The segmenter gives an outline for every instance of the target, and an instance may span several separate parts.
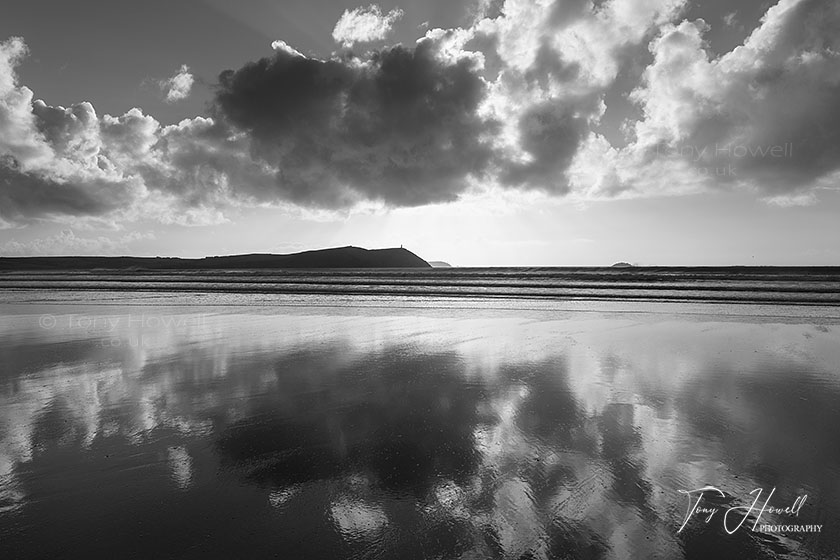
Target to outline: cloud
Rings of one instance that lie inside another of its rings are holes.
[[[346,47],[351,47],[357,43],[364,43],[384,40],[391,31],[394,23],[405,14],[401,9],[396,8],[383,15],[380,7],[374,4],[367,7],[361,7],[345,11],[335,25],[332,35],[334,40]]]
[[[136,190],[143,188],[136,179],[110,181],[103,177],[87,176],[60,180],[38,172],[23,172],[18,168],[0,163],[0,218],[10,222],[14,222],[31,218],[53,218],[62,216],[71,217],[100,216],[129,207],[134,203]]]
[[[244,206],[294,207],[299,211],[333,211],[364,207],[412,207],[453,201],[477,190],[569,197],[580,200],[675,195],[718,189],[745,189],[774,205],[813,204],[818,190],[836,184],[840,163],[840,79],[840,4],[816,0],[782,0],[769,10],[751,35],[733,51],[712,57],[705,42],[709,27],[703,20],[681,21],[687,0],[568,0],[539,3],[528,0],[484,1],[471,25],[462,28],[428,29],[415,45],[383,47],[358,55],[345,49],[321,59],[308,56],[280,40],[273,42],[273,55],[221,73],[209,113],[166,127],[137,107],[120,116],[98,115],[90,102],[55,107],[35,98],[15,73],[28,50],[19,37],[0,43],[0,228],[42,219],[68,222],[86,217],[116,222],[151,216],[164,223],[197,224],[224,222],[231,209]],[[369,7],[346,12],[336,27],[336,40],[349,45],[384,35],[401,12]],[[613,146],[617,133],[605,132],[614,100],[625,98],[625,143]]]
[[[493,153],[489,141],[497,124],[478,115],[487,88],[474,59],[466,57],[448,61],[439,56],[438,46],[432,40],[422,40],[412,49],[398,46],[377,51],[368,59],[349,58],[324,61],[293,56],[281,51],[271,57],[222,74],[216,101],[217,117],[253,138],[254,155],[278,169],[277,179],[269,192],[252,192],[258,199],[269,196],[307,205],[338,208],[363,200],[379,200],[394,206],[412,206],[453,200],[469,186],[469,178],[483,175]]]
[[[22,38],[13,37],[0,44],[0,156],[15,158],[25,166],[34,165],[52,158],[52,151],[42,136],[38,133],[35,123],[36,119],[32,112],[33,92],[27,87],[18,85],[18,79],[15,69],[29,51]]]
[[[194,82],[194,77],[188,66],[184,63],[175,75],[165,80],[159,82],[160,87],[165,96],[166,102],[171,103],[185,99],[190,95]]]
[[[722,20],[727,27],[734,27],[738,25],[738,18],[736,12],[732,12],[723,16]]]
[[[89,238],[79,237],[70,229],[66,229],[52,236],[21,242],[12,240],[0,245],[0,256],[20,256],[83,255],[112,255],[125,254],[136,241],[154,239],[154,234],[150,232],[143,233],[137,232],[132,232],[115,239],[102,236]]]
[[[508,164],[501,175],[501,181],[506,184],[535,186],[561,194],[566,194],[569,189],[566,172],[578,150],[580,144],[587,134],[588,126],[587,119],[576,114],[572,105],[548,102],[530,108],[520,117],[519,127],[520,147],[529,157],[523,162],[514,161]]]
[[[0,223],[7,227],[41,219],[76,222],[81,218],[94,218],[111,222],[130,222],[142,216],[153,216],[161,222],[189,225],[224,222],[223,209],[252,200],[249,191],[273,179],[276,170],[250,158],[250,139],[243,134],[218,127],[212,119],[200,117],[165,127],[136,107],[118,118],[108,115],[99,117],[90,103],[84,102],[67,107],[49,105],[33,98],[31,90],[19,84],[15,69],[27,51],[22,39],[12,39],[0,44],[0,205]],[[246,183],[241,194],[232,192],[231,181]]]
[[[33,101],[33,93],[29,88],[19,85],[15,69],[28,50],[20,38],[13,38],[0,44],[0,221],[11,223],[30,218],[64,216],[100,216],[131,205],[144,189],[142,181],[124,174],[103,156],[98,117],[90,103],[79,103],[70,107],[50,106],[39,100]]]
[[[271,43],[271,48],[276,51],[281,52],[294,56],[305,57],[301,52],[287,44],[285,41],[280,40],[276,40]]]
[[[645,71],[643,85],[633,94],[644,110],[644,118],[635,127],[639,148],[690,161],[698,172],[714,172],[716,184],[746,187],[772,195],[800,192],[817,186],[822,178],[840,168],[840,37],[836,32],[840,23],[840,4],[818,0],[782,0],[766,13],[761,24],[742,45],[716,59],[711,59],[704,45],[703,35],[708,31],[708,25],[701,20],[666,26],[661,34],[650,46],[655,60]]]
[[[578,173],[572,182],[572,167],[578,169],[583,147],[611,149],[608,142],[595,142],[595,131],[605,111],[604,97],[618,77],[622,62],[657,29],[677,16],[687,3],[683,0],[617,0],[596,4],[590,0],[558,1],[544,5],[524,0],[508,0],[502,4],[486,2],[484,10],[495,17],[481,17],[469,31],[470,37],[464,44],[464,49],[480,49],[485,61],[493,61],[484,67],[493,80],[483,107],[498,122],[504,123],[495,143],[498,153],[496,178],[504,185],[540,190],[557,195],[594,191],[591,183],[587,184],[588,173]],[[604,186],[612,182],[599,178]]]
[[[788,195],[778,195],[767,198],[766,201],[770,205],[782,207],[811,206],[817,203],[817,196],[812,192],[801,193]]]
[[[187,225],[200,225],[225,221],[222,210],[241,203],[256,204],[268,201],[259,193],[270,193],[274,185],[277,169],[251,155],[251,138],[245,134],[233,132],[210,118],[197,117],[160,129],[156,136],[156,143],[143,159],[137,161],[130,169],[143,178],[152,191],[150,204],[162,211],[160,218],[163,222]]]

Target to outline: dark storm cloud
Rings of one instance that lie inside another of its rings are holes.
[[[12,222],[24,219],[45,217],[60,215],[81,217],[90,216],[101,216],[129,205],[132,200],[132,185],[106,182],[100,179],[70,180],[60,182],[38,173],[21,171],[16,163],[9,158],[0,158],[0,219]]]
[[[218,119],[250,133],[255,141],[255,154],[280,168],[276,184],[277,196],[303,204],[337,206],[355,198],[380,200],[392,206],[412,206],[453,200],[468,187],[468,177],[481,177],[493,156],[489,141],[498,125],[478,114],[487,87],[474,60],[466,57],[447,62],[437,55],[435,42],[425,39],[413,49],[397,46],[373,53],[367,61],[349,55],[343,59],[321,60],[294,56],[282,51],[235,71],[222,72],[215,105]]]
[[[522,149],[530,156],[530,162],[509,164],[501,177],[502,182],[509,185],[525,186],[534,185],[554,194],[567,194],[569,187],[565,174],[581,143],[588,130],[588,122],[586,118],[576,115],[573,108],[556,103],[548,102],[532,108],[524,114],[519,123]]]

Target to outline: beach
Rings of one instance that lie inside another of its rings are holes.
[[[0,24],[0,559],[482,560],[840,560],[840,60],[840,0],[467,0],[337,1],[59,2],[4,2]]]
[[[830,558],[840,554],[840,373],[840,306],[815,303],[640,298],[504,297],[358,294],[227,291],[71,289],[8,289],[0,297],[0,555],[18,558],[60,557],[67,548],[87,557],[125,552],[127,557],[230,558],[247,547],[250,557],[335,558]],[[703,503],[691,508],[704,487]]]

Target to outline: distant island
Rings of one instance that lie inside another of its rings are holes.
[[[45,257],[0,257],[0,271],[51,270],[137,269],[155,270],[262,269],[343,268],[431,268],[430,264],[410,251],[401,247],[371,250],[351,246],[287,254],[248,254],[199,258],[153,257],[109,257],[67,256]]]
[[[617,262],[610,266],[613,268],[629,268],[633,267],[633,265],[629,263],[625,262],[621,261],[623,262]]]
[[[428,262],[431,267],[438,268],[450,268],[453,266],[452,265],[446,262],[442,261],[428,261]]]

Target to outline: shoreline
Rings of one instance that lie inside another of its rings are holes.
[[[491,316],[515,314],[541,319],[549,315],[565,316],[578,314],[611,316],[634,315],[656,315],[680,318],[695,317],[699,319],[715,317],[727,320],[744,319],[782,323],[840,323],[840,306],[811,304],[700,301],[688,302],[653,300],[520,298],[516,297],[435,297],[423,295],[386,296],[375,294],[354,295],[340,294],[286,294],[190,292],[70,291],[17,290],[0,293],[0,308],[7,314],[55,313],[72,315],[80,310],[99,309],[105,314],[118,314],[124,309],[170,310],[181,309],[186,314],[209,312],[222,314],[235,313],[275,314],[280,313],[296,315],[318,314],[350,316],[391,311],[402,315],[443,317],[466,312],[474,316]]]

